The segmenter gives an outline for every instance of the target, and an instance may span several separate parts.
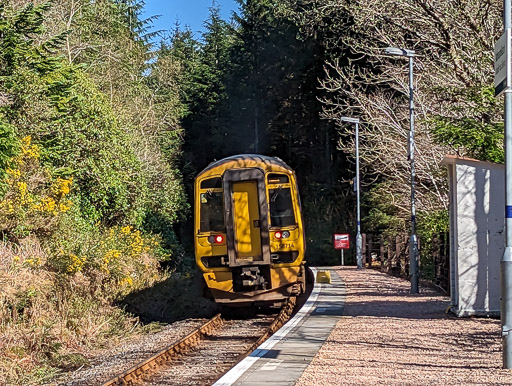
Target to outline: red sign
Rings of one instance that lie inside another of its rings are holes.
[[[349,240],[349,234],[334,234],[334,248],[337,249],[349,249],[350,245]]]

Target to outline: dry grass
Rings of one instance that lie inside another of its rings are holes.
[[[50,257],[43,249],[35,237],[23,239],[20,245],[0,242],[0,384],[20,384],[39,383],[48,381],[60,371],[73,369],[87,363],[86,354],[89,350],[115,344],[131,333],[141,332],[137,325],[138,320],[112,305],[112,294],[116,293],[115,282],[94,283],[95,272],[66,274],[54,272],[50,269],[48,263]],[[156,268],[151,273],[151,279],[143,278],[138,282],[151,283],[165,277],[156,273]]]

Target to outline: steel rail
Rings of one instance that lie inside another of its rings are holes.
[[[281,309],[280,312],[262,336],[243,354],[239,356],[234,364],[235,365],[246,357],[257,348],[272,335],[282,327],[290,318],[294,310],[296,303],[296,297],[289,297],[284,305]]]
[[[132,367],[114,378],[103,384],[103,386],[124,385],[132,385],[139,384],[145,378],[157,373],[159,368],[164,366],[173,359],[177,355],[184,353],[193,347],[197,345],[204,335],[208,334],[224,323],[220,313],[216,316],[181,340],[163,349],[162,351],[148,359]],[[296,297],[290,297],[286,302],[276,317],[260,338],[254,343],[250,347],[247,351],[239,356],[235,361],[234,366],[246,357],[273,334],[283,326],[290,318],[294,310],[296,303]]]
[[[132,367],[126,371],[105,383],[103,386],[120,385],[133,385],[140,382],[143,378],[155,372],[162,366],[176,356],[185,352],[189,349],[197,344],[201,340],[204,335],[208,334],[222,324],[221,313],[217,315],[182,339],[175,343],[170,345],[157,354],[150,358]]]

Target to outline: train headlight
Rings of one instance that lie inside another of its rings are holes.
[[[274,236],[277,240],[286,239],[290,237],[290,232],[285,230],[286,231],[276,231],[274,234]]]
[[[208,242],[211,244],[223,244],[225,239],[223,235],[216,235],[214,236],[212,235],[208,237]]]

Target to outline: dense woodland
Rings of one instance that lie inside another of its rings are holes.
[[[47,382],[60,372],[87,364],[86,351],[121,339],[129,331],[141,332],[137,319],[115,305],[128,295],[194,274],[191,226],[191,202],[194,176],[213,160],[240,153],[258,153],[280,157],[297,171],[308,240],[307,258],[312,264],[336,264],[338,256],[332,249],[332,232],[355,232],[355,197],[352,184],[355,172],[353,127],[339,124],[341,115],[361,118],[362,232],[393,234],[408,232],[410,181],[407,142],[409,125],[407,61],[385,56],[383,48],[393,46],[415,50],[417,204],[419,233],[425,242],[421,258],[428,264],[428,241],[435,233],[447,230],[447,175],[439,161],[448,153],[497,162],[503,162],[502,101],[493,96],[493,46],[502,29],[501,6],[497,1],[343,0],[239,0],[239,11],[229,20],[223,20],[214,2],[200,35],[179,24],[154,33],[151,19],[142,20],[143,0],[70,0],[52,1],[0,0],[0,383]]]

